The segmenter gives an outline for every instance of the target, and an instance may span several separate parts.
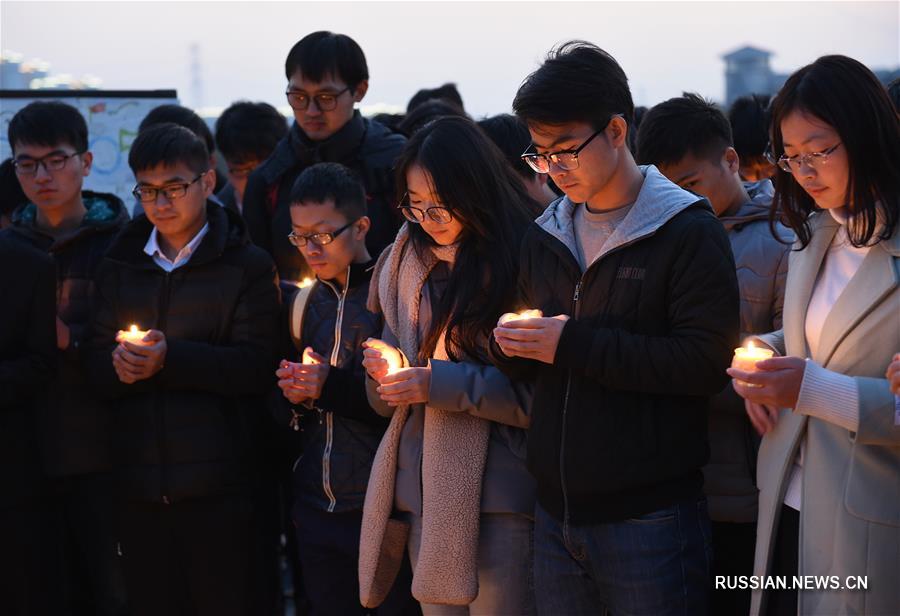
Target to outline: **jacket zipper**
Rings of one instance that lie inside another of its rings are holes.
[[[161,501],[167,505],[172,504],[168,495],[169,487],[169,474],[167,448],[165,442],[165,406],[162,391],[157,390],[155,398],[156,404],[155,423],[158,449],[160,458],[161,476]],[[158,328],[165,333],[167,323],[167,316],[170,298],[170,286],[171,272],[165,272],[163,291],[160,298]]]
[[[560,455],[559,459],[561,488],[563,499],[564,528],[563,529],[565,540],[568,544],[568,529],[570,516],[565,474],[565,449],[568,405],[570,396],[573,374],[571,369],[567,371],[566,384],[562,413],[562,421],[560,441]],[[592,263],[581,275],[576,285],[572,301],[572,318],[577,320],[579,316],[579,302],[584,281],[589,271],[595,267],[600,261],[639,241],[655,235],[655,232],[634,239],[621,245],[606,253]]]
[[[567,417],[567,413],[572,381],[572,372],[570,369],[567,373],[567,379],[562,414],[562,419],[559,461],[561,486],[564,508],[564,528],[565,540],[568,545],[568,537],[569,515],[568,495],[566,485],[565,462],[565,450]],[[573,318],[578,318],[578,302],[580,298],[580,293],[584,278],[583,274],[576,285],[572,302],[572,306]]]
[[[322,458],[323,489],[329,501],[327,512],[333,512],[336,506],[336,498],[330,485],[330,457],[333,445],[333,413],[325,411],[326,425],[326,443]],[[338,303],[334,337],[334,342],[330,359],[330,365],[336,368],[340,347],[345,301],[350,281],[350,268],[348,268],[346,281],[344,287],[340,293],[330,283],[326,283],[338,296]]]

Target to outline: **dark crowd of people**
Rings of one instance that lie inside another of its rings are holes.
[[[453,83],[417,92],[403,115],[361,116],[370,77],[363,51],[350,37],[325,31],[305,35],[288,54],[284,66],[291,124],[267,103],[236,102],[210,128],[188,108],[167,104],[147,114],[127,156],[136,181],[131,202],[82,188],[92,166],[86,121],[74,107],[40,100],[21,109],[7,124],[13,157],[3,164],[0,301],[0,595],[4,614],[276,615],[292,600],[296,614],[796,615],[900,613],[900,131],[896,83],[889,90],[863,64],[843,55],[827,55],[793,73],[776,95],[741,98],[727,111],[693,93],[636,110],[625,73],[612,56],[585,40],[561,44],[523,81],[507,114],[473,121]]]

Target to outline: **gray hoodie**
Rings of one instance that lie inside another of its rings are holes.
[[[678,213],[698,202],[702,198],[673,184],[652,165],[640,166],[644,180],[635,203],[621,223],[607,240],[602,250],[593,262],[602,258],[608,253],[652,235]],[[564,196],[552,203],[536,221],[539,226],[562,242],[572,253],[576,261],[579,261],[574,219],[576,204]]]
[[[734,214],[720,218],[726,229],[735,259],[741,299],[741,340],[752,334],[780,330],[782,323],[782,311],[790,245],[794,238],[793,233],[778,222],[776,231],[787,244],[779,243],[769,230],[768,217],[774,191],[770,180],[754,183],[745,183],[745,187],[751,199]],[[756,456],[759,441],[746,416],[743,401],[729,384],[723,392],[711,400],[709,424],[711,456],[704,472],[711,519],[724,522],[751,523],[756,520],[758,491],[755,484]]]

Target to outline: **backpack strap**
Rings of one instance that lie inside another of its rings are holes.
[[[308,286],[299,288],[293,296],[291,302],[289,327],[290,325],[290,335],[293,343],[299,352],[303,352],[302,341],[303,322],[310,297],[318,282],[317,280]]]

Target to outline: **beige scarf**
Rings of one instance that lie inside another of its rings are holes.
[[[422,603],[464,605],[471,603],[478,595],[477,561],[482,478],[488,449],[489,422],[464,413],[450,412],[426,406],[424,422],[422,472],[422,537],[412,585],[412,595]],[[440,247],[420,258],[409,239],[405,224],[393,244],[379,258],[372,280],[369,298],[370,311],[383,313],[386,325],[397,335],[401,351],[415,364],[419,349],[418,318],[420,301],[428,275],[439,260],[453,261],[456,247]],[[389,529],[394,501],[394,490],[401,433],[410,411],[409,406],[396,408],[374,459],[364,505],[359,558],[360,596],[363,606],[373,607],[383,600],[387,583],[376,574],[384,561],[383,551],[397,551]],[[434,354],[435,359],[447,359],[443,335]]]

